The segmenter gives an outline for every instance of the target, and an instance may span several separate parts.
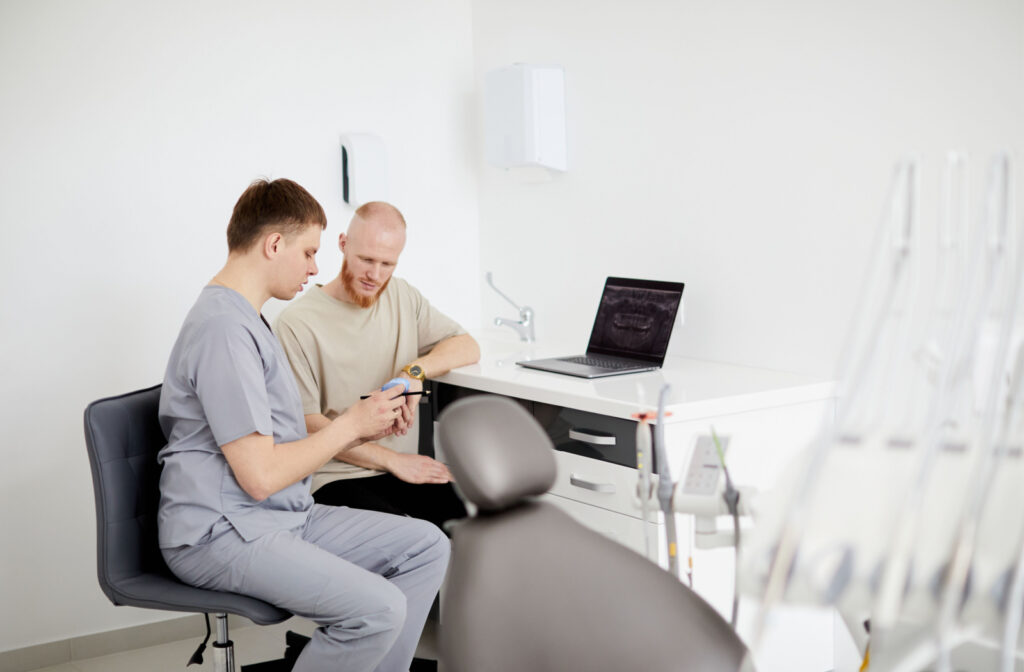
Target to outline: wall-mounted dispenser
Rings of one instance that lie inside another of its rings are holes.
[[[487,72],[484,79],[484,109],[485,155],[489,164],[505,168],[520,166],[541,166],[560,171],[567,171],[564,69],[559,66],[545,66],[522,64],[515,64]]]
[[[387,161],[385,145],[382,139],[376,135],[364,133],[353,133],[342,136],[341,141],[342,163],[342,187],[344,201],[355,207],[371,201],[387,200]]]

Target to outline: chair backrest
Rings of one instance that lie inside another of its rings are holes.
[[[93,477],[97,524],[97,573],[100,586],[113,604],[176,611],[239,614],[258,624],[278,623],[290,617],[290,613],[260,600],[239,594],[201,589],[182,583],[168,568],[159,550],[157,519],[161,468],[156,455],[166,443],[158,418],[161,385],[150,388],[96,401],[89,405],[84,414],[85,436]]]
[[[167,443],[157,419],[161,386],[157,386],[94,402],[85,410],[85,436],[92,470],[97,518],[97,567],[100,586],[113,604],[127,604],[118,588],[123,582],[145,574],[172,576],[160,553],[157,538],[157,516],[160,468],[155,455]]]
[[[451,471],[466,475],[465,479],[457,478],[456,483],[462,496],[484,512],[499,511],[515,505],[530,496],[543,494],[554,485],[557,471],[552,442],[545,432],[522,407],[505,398],[492,395],[481,395],[467,398],[448,407],[441,417],[449,419],[439,428],[442,447],[455,446],[456,450],[446,455]]]
[[[618,672],[629,669],[660,672],[685,670],[722,672],[747,669],[746,648],[722,616],[685,585],[637,553],[581,525],[554,505],[529,499],[525,493],[537,494],[540,483],[553,483],[556,467],[550,442],[533,418],[514,402],[496,397],[473,397],[451,404],[440,417],[439,438],[460,491],[471,501],[484,507],[480,514],[455,526],[452,537],[452,556],[442,604],[441,654],[447,669],[457,672],[487,670],[491,672],[587,670],[591,672]]]

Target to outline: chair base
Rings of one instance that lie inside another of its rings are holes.
[[[292,631],[287,631],[285,638],[286,642],[285,658],[242,666],[241,672],[290,672],[303,648],[309,642],[310,638]],[[410,672],[437,672],[438,666],[437,661],[418,658],[414,658],[410,667]]]
[[[290,672],[295,662],[286,658],[275,660],[241,666],[241,672]]]
[[[309,642],[309,637],[290,630],[285,634],[285,658],[242,666],[242,672],[291,672],[303,649]],[[414,658],[413,663],[409,668],[409,672],[437,672],[437,662],[421,658]]]
[[[310,638],[292,631],[287,631],[285,636],[286,646],[284,658],[242,666],[241,672],[290,672],[303,648],[309,642]]]

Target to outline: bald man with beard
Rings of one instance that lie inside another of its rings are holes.
[[[424,380],[479,360],[479,345],[458,324],[432,306],[411,284],[393,275],[406,241],[406,221],[397,208],[385,202],[371,202],[359,207],[338,243],[344,258],[340,274],[325,285],[317,285],[283,311],[274,326],[298,383],[308,432],[316,432],[359,401],[360,395],[396,377],[408,378],[411,391],[422,391]],[[419,453],[417,405],[422,397],[412,394],[402,412],[401,430],[389,438],[364,443],[339,454],[314,474],[312,488],[317,503],[413,516],[440,525],[447,519],[465,517],[465,510],[451,484],[452,476],[444,464]]]

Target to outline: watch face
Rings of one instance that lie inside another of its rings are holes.
[[[422,369],[417,365],[409,367],[408,372],[411,376],[418,378],[423,377],[423,373]]]

